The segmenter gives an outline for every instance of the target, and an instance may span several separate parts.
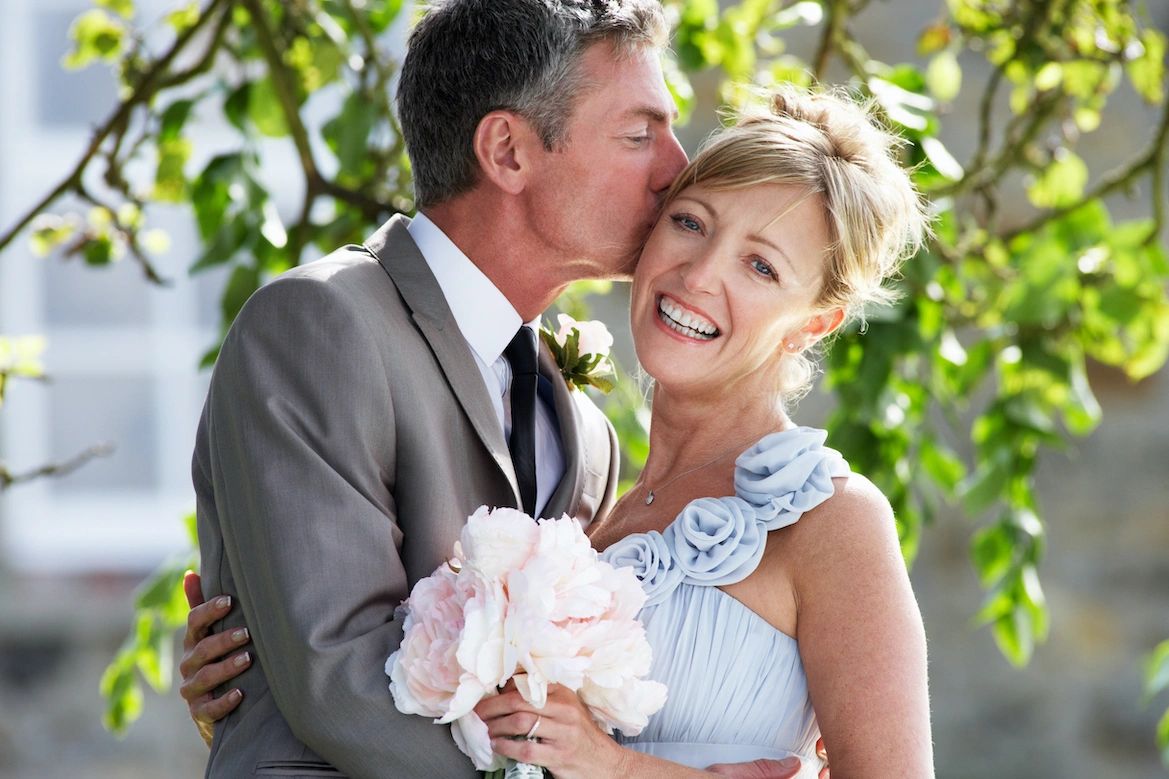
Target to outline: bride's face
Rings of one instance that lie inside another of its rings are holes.
[[[805,348],[832,328],[839,318],[814,306],[823,286],[829,238],[822,198],[794,185],[768,184],[722,191],[696,185],[685,189],[665,207],[643,251],[634,278],[631,300],[631,327],[641,366],[664,388],[725,393],[729,390],[773,394],[778,384],[778,363],[788,342]]]

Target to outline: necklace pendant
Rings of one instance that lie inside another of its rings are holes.
[[[645,505],[649,505],[653,503],[655,498],[654,491],[650,490],[647,495],[645,499]]]

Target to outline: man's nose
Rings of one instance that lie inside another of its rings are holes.
[[[666,134],[659,155],[658,163],[654,178],[651,183],[653,190],[658,193],[664,193],[672,184],[677,176],[685,167],[688,160],[685,152],[671,128]]]

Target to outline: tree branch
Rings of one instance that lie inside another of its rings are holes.
[[[1147,169],[1152,169],[1154,182],[1163,174],[1156,166],[1163,168],[1166,146],[1169,141],[1169,101],[1166,101],[1155,136],[1145,150],[1128,163],[1117,168],[1101,177],[1097,184],[1074,202],[1045,212],[1007,233],[1003,239],[1009,240],[1023,233],[1033,231],[1078,209],[1092,201],[1106,196],[1126,186]],[[1154,223],[1163,218],[1164,193],[1154,194]]]
[[[258,0],[241,0],[251,17],[258,42],[268,65],[269,74],[305,175],[307,190],[314,190],[319,186],[320,178],[311,147],[307,130],[300,117],[299,106],[293,87],[288,77],[287,67],[279,50],[265,14]]]
[[[0,236],[0,253],[4,250],[22,230],[26,227],[43,211],[69,191],[74,191],[78,187],[89,164],[109,136],[127,123],[130,115],[137,106],[147,104],[151,97],[163,85],[158,82],[161,75],[211,17],[216,9],[233,0],[210,0],[207,7],[194,24],[178,36],[172,46],[143,76],[137,88],[117,106],[109,118],[96,129],[89,145],[72,171],[52,190],[33,206],[10,228]]]
[[[31,471],[20,474],[14,474],[0,463],[0,491],[21,483],[25,483],[41,477],[61,477],[73,472],[91,460],[101,457],[109,456],[115,449],[111,444],[98,444],[87,449],[70,459],[62,463],[45,465]]]
[[[846,0],[832,0],[824,4],[828,16],[814,61],[813,73],[816,81],[821,81],[844,22],[848,15],[848,8]]]

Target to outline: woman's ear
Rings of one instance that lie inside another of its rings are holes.
[[[844,319],[844,310],[840,308],[834,308],[812,317],[805,326],[803,332],[807,333],[817,340],[822,339],[840,327]]]
[[[784,339],[784,350],[790,353],[802,352],[841,326],[844,319],[844,310],[839,307],[811,316],[795,336],[790,336]]]
[[[473,147],[483,178],[508,194],[519,194],[524,188],[531,173],[533,141],[539,143],[538,138],[527,121],[516,113],[504,110],[497,110],[489,113],[480,120],[473,139]]]

